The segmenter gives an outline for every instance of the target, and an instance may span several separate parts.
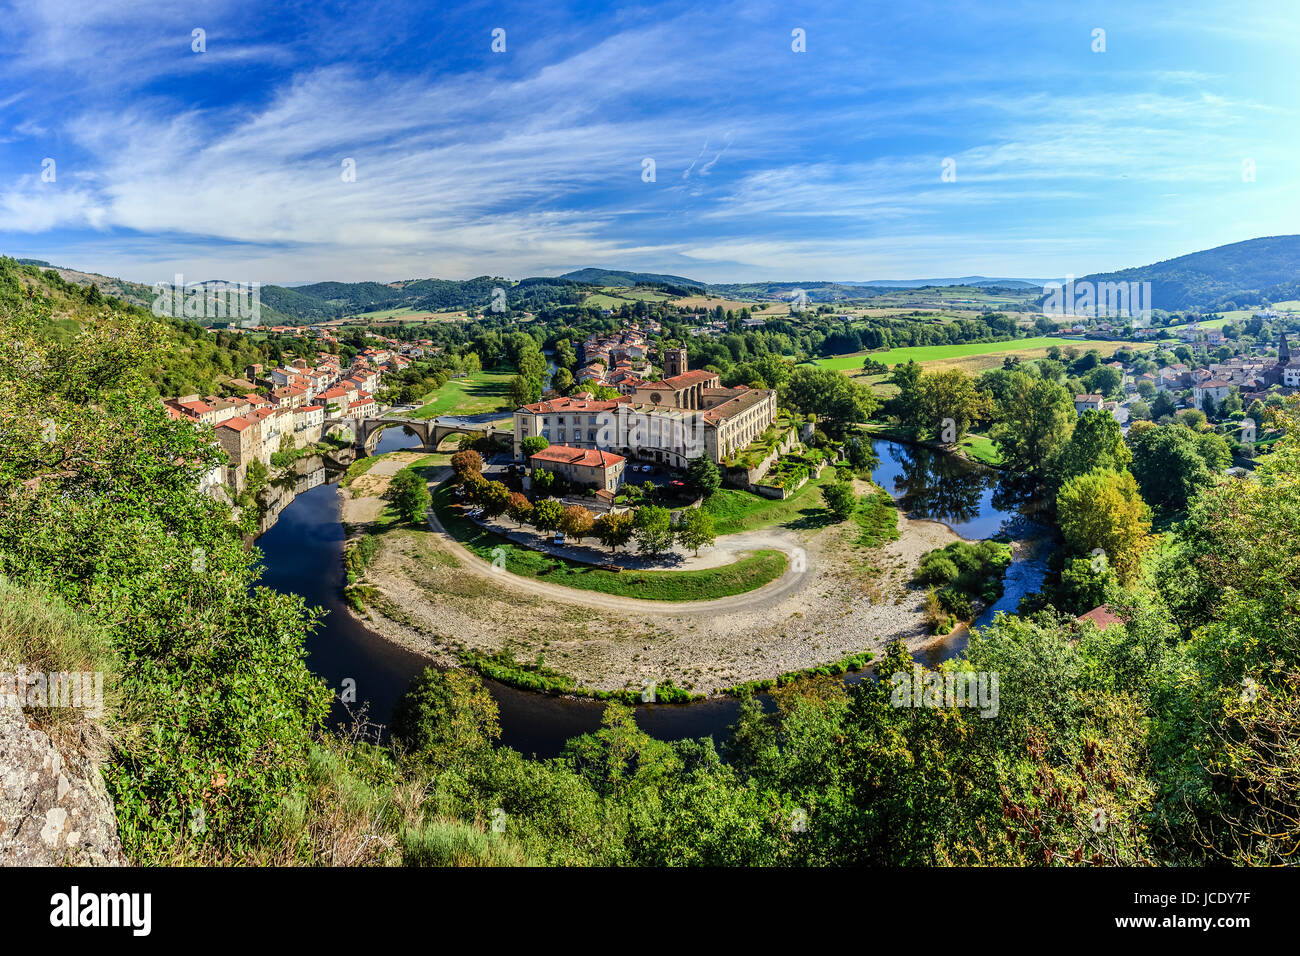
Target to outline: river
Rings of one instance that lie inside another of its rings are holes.
[[[275,522],[256,541],[263,554],[263,585],[299,595],[328,613],[317,631],[308,639],[309,667],[335,690],[354,680],[357,700],[366,704],[370,720],[386,724],[399,697],[427,660],[374,634],[350,614],[342,598],[345,578],[341,555],[344,542],[336,470],[327,468],[321,482],[313,470],[298,479],[297,487],[306,489],[282,507]],[[893,494],[910,515],[942,521],[964,536],[978,538],[1003,532],[1040,538],[999,485],[996,472],[918,448],[878,440],[874,444],[880,460],[872,477]],[[603,702],[555,697],[517,689],[486,679],[500,710],[501,742],[525,754],[547,757],[557,755],[567,739],[599,728]],[[666,741],[712,735],[720,740],[740,711],[735,698],[717,698],[686,704],[646,704],[636,707],[636,722],[647,732]],[[976,627],[991,622],[995,610],[1014,610],[1020,596],[1038,590],[1046,570],[1046,548],[1036,540],[1021,548],[1007,572],[1005,595],[975,621]],[[969,636],[963,627],[948,638],[938,639],[915,655],[929,667],[962,651]],[[376,454],[417,446],[419,440],[404,428],[390,428],[380,436]],[[336,703],[335,720],[346,719],[346,712]],[[845,676],[850,683],[863,678],[864,672]]]

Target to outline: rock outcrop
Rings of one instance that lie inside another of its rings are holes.
[[[0,866],[40,866],[71,865],[114,866],[126,863],[118,836],[114,809],[96,763],[78,755],[67,760],[44,731],[30,725],[26,713],[18,707],[0,705]]]

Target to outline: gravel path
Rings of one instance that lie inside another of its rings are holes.
[[[368,623],[384,637],[440,659],[452,661],[461,648],[491,653],[508,647],[518,660],[537,661],[574,677],[582,687],[611,690],[666,683],[705,693],[834,661],[867,650],[878,653],[896,638],[916,648],[930,640],[923,618],[924,591],[911,586],[911,573],[925,552],[960,539],[945,525],[898,516],[899,539],[869,551],[857,544],[858,527],[851,522],[808,533],[773,528],[720,538],[715,551],[723,557],[765,547],[803,556],[781,578],[753,592],[710,601],[676,603],[648,601],[575,589],[497,570],[452,539],[431,515],[430,533],[389,531],[366,577],[378,593]]]

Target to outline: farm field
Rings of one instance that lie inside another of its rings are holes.
[[[818,360],[820,366],[844,371],[852,377],[860,377],[863,360],[868,356],[887,365],[903,364],[912,359],[932,371],[958,368],[973,373],[1000,366],[1006,356],[1014,356],[1023,361],[1045,358],[1050,347],[1075,348],[1081,353],[1096,348],[1105,359],[1124,347],[1136,350],[1154,348],[1153,343],[1132,343],[1120,341],[1076,340],[1050,337],[1036,337],[997,343],[964,343],[952,345],[910,347],[874,352],[861,352]],[[882,376],[865,376],[873,384]]]
[[[381,310],[351,315],[346,318],[347,322],[364,321],[368,323],[381,322],[422,323],[435,322],[458,321],[465,319],[467,314],[462,310],[451,312],[431,312],[415,310],[409,307],[398,307],[393,309]]]
[[[775,301],[750,301],[720,298],[711,296],[687,296],[675,299],[674,304],[682,308],[711,310],[720,306],[725,310],[738,311],[747,307],[755,315],[788,314],[788,303]]]
[[[413,413],[403,413],[398,417],[427,418],[451,414],[460,415],[475,415],[498,411],[505,412],[511,411],[509,396],[509,383],[514,376],[512,372],[482,371],[457,379],[451,379],[432,397],[426,396],[426,403]]]
[[[921,346],[897,348],[872,352],[859,352],[817,360],[816,365],[842,371],[861,367],[864,359],[868,356],[887,365],[905,363],[910,360],[925,363],[985,354],[998,354],[1037,348],[1045,349],[1051,346],[1064,347],[1061,339],[1043,336],[1002,342],[980,343],[963,343],[933,346]]]

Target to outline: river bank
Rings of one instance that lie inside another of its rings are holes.
[[[638,692],[649,686],[670,686],[704,696],[841,661],[865,651],[877,654],[896,639],[915,647],[929,640],[924,613],[924,592],[911,587],[911,575],[923,553],[961,538],[942,523],[898,516],[898,539],[870,549],[858,545],[860,530],[852,521],[806,533],[781,530],[786,546],[802,554],[782,578],[753,592],[709,601],[656,602],[575,589],[501,571],[448,536],[433,517],[430,529],[386,527],[366,573],[367,601],[364,623],[389,640],[445,664],[504,653],[539,670],[565,674],[575,687],[603,693]],[[360,494],[355,482],[342,504],[349,527],[363,534],[369,527],[363,521],[382,512],[382,502]],[[402,466],[396,462],[382,471],[390,475]],[[719,551],[735,551],[719,538]]]
[[[352,615],[345,604],[343,499],[335,482],[339,473],[299,495],[256,543],[263,553],[264,585],[298,594],[327,613],[308,643],[309,665],[332,689],[352,688],[356,702],[345,707],[336,702],[332,721],[345,726],[363,707],[371,720],[387,723],[393,707],[415,675],[434,660],[426,650],[381,636],[370,622]],[[876,482],[899,500],[910,497],[928,516],[900,515],[900,532],[904,521],[957,526],[963,539],[978,539],[1014,529],[1016,538],[1025,534],[1018,507],[987,486],[988,471],[961,478],[970,467],[949,468],[946,460],[915,456],[919,450],[881,441],[876,443],[881,461],[873,473]],[[542,757],[557,755],[569,738],[598,729],[605,706],[604,701],[520,689],[490,678],[484,680],[500,711],[503,745]],[[724,734],[740,712],[736,698],[717,695],[687,704],[639,703],[633,711],[639,727],[659,739],[673,740]],[[1048,548],[1035,557],[1033,549],[1020,549],[1007,573],[1003,597],[974,623],[981,625],[997,609],[1013,609],[1021,595],[1035,591],[1041,582]],[[916,659],[930,668],[964,649],[968,634],[961,628],[941,638],[921,634],[908,643]],[[382,436],[378,453],[403,450],[420,458],[417,439],[392,428]],[[937,532],[932,547],[955,540],[958,535],[945,527]],[[943,492],[927,499],[913,494],[919,486],[940,486]],[[861,680],[868,671],[846,673],[841,679],[848,684]],[[599,613],[590,618],[599,625]],[[834,659],[829,652],[820,661]]]

